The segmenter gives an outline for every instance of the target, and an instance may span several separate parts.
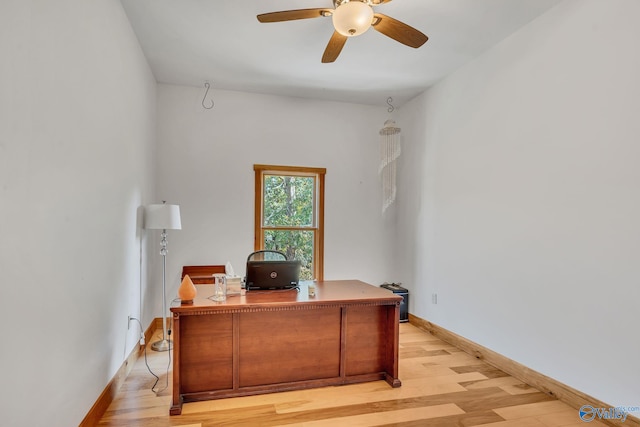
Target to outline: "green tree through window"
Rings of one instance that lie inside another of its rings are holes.
[[[300,279],[304,280],[322,279],[322,229],[323,217],[322,213],[324,189],[324,169],[295,167],[255,165],[256,179],[256,250],[264,249],[277,250],[286,254],[287,258],[299,260],[302,266]]]

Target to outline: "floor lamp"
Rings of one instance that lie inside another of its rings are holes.
[[[151,348],[156,351],[167,351],[171,349],[172,342],[168,338],[166,322],[166,275],[167,229],[181,229],[181,225],[179,205],[168,205],[164,200],[162,204],[156,204],[148,205],[145,210],[145,229],[162,229],[160,248],[160,253],[162,256],[162,303],[163,311],[162,315],[163,333],[162,340],[152,343]]]

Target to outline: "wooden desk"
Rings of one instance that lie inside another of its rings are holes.
[[[244,296],[232,296],[222,303],[217,303],[207,298],[212,294],[211,286],[197,285],[198,294],[193,305],[173,306],[173,393],[170,414],[180,414],[184,402],[250,395],[281,391],[364,382],[385,379],[393,388],[401,385],[398,374],[399,308],[402,298],[387,290],[358,281],[316,281],[316,297],[308,297],[307,283],[301,282],[301,291],[250,291]]]

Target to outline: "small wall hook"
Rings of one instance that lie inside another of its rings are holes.
[[[210,106],[206,106],[205,104],[205,100],[207,96],[210,86],[211,85],[207,82],[205,82],[204,86],[206,87],[206,91],[202,101],[202,104],[203,108],[208,109],[212,109],[214,105],[214,101],[212,100],[211,99],[211,104]]]
[[[390,113],[394,111],[395,109],[396,108],[392,105],[393,99],[392,97],[388,97],[387,100],[387,104],[389,105],[388,112]]]

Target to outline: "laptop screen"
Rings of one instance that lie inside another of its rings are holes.
[[[246,290],[269,289],[278,289],[293,288],[298,286],[300,270],[300,261],[294,260],[262,261],[248,261],[246,275]]]

